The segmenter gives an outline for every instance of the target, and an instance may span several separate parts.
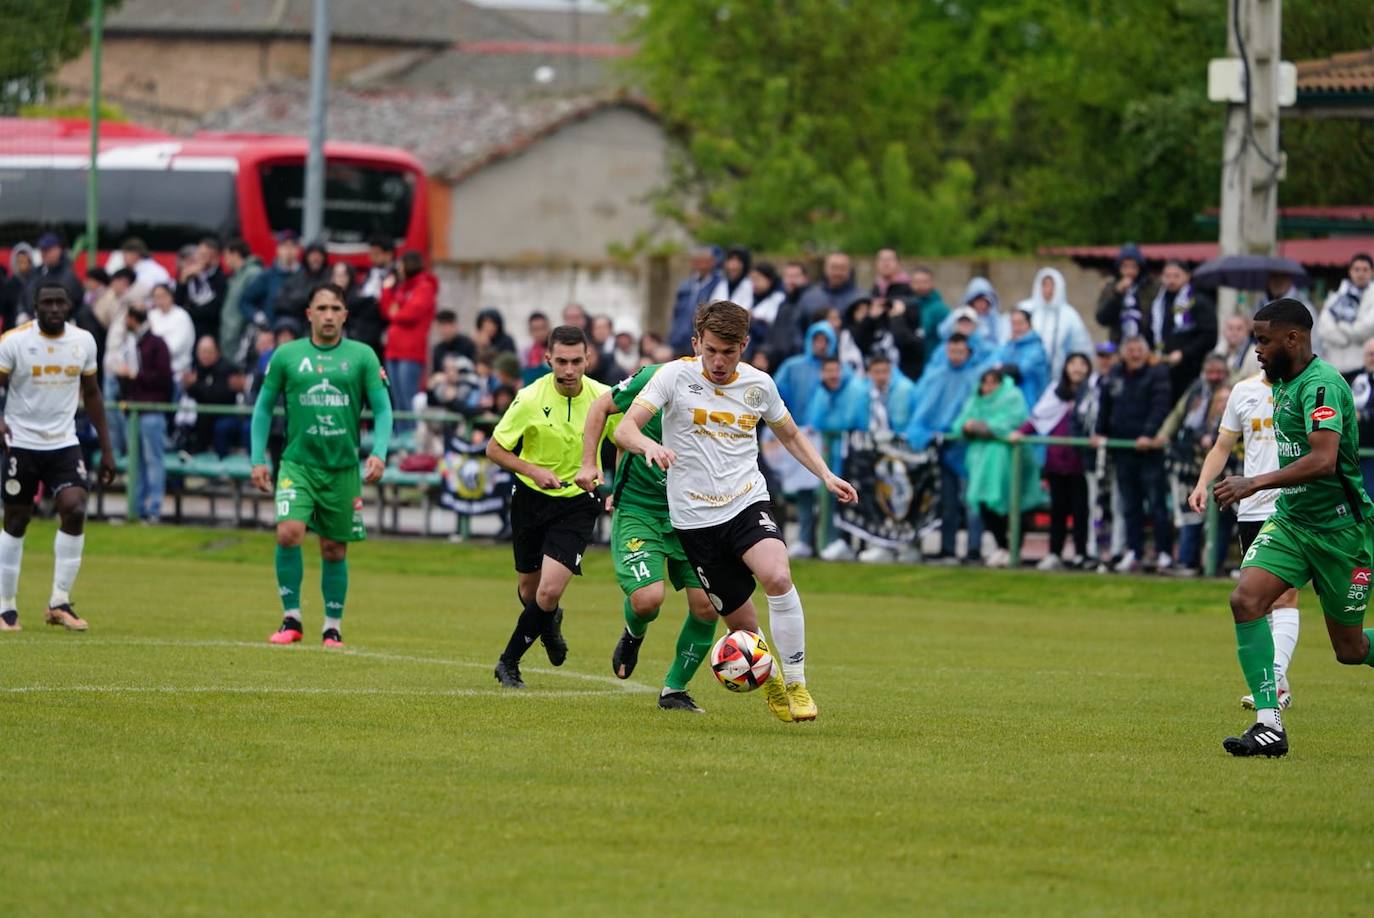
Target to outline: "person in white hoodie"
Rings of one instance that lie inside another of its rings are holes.
[[[1374,262],[1370,254],[1360,253],[1352,257],[1347,270],[1347,276],[1336,290],[1327,297],[1313,333],[1320,339],[1322,357],[1344,375],[1360,372],[1364,368],[1363,351],[1365,342],[1374,337]]]
[[[1018,308],[1029,313],[1032,319],[1032,327],[1042,340],[1051,366],[1050,379],[1056,379],[1061,375],[1065,360],[1071,353],[1092,353],[1093,342],[1079,313],[1066,299],[1064,275],[1055,268],[1045,267],[1038,271],[1033,282],[1030,297],[1020,302]]]

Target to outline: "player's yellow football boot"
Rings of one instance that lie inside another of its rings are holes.
[[[49,625],[60,626],[72,631],[85,632],[88,628],[88,623],[75,614],[70,603],[63,603],[46,609],[45,620]]]
[[[793,717],[786,690],[780,673],[776,667],[763,685],[764,695],[770,712],[779,720],[786,723],[792,722]]]
[[[797,681],[786,685],[785,689],[786,697],[790,710],[791,720],[796,721],[814,721],[818,714],[818,709],[805,684]]]

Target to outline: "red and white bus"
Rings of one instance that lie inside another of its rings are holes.
[[[178,248],[207,236],[242,236],[266,263],[275,256],[274,233],[301,229],[307,141],[298,137],[204,132],[181,138],[135,124],[102,123],[99,152],[99,263],[127,237],[140,237],[170,271]],[[43,232],[58,231],[69,246],[85,233],[90,136],[85,120],[0,118],[0,258],[20,240],[33,244]],[[395,240],[398,249],[415,249],[429,256],[429,237],[425,174],[418,160],[400,149],[332,141],[326,144],[324,240],[332,259],[365,264],[368,239],[376,233]]]

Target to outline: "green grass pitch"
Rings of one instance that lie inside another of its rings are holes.
[[[507,550],[380,540],[354,548],[345,653],[319,650],[318,555],[307,546],[307,644],[277,649],[264,641],[278,622],[269,533],[91,526],[76,601],[93,626],[85,636],[44,627],[40,616],[51,573],[51,525],[35,525],[28,538],[20,600],[25,631],[0,638],[0,915],[212,913],[786,915],[1025,912],[1367,914],[1373,882],[1374,672],[1335,664],[1310,595],[1292,679],[1297,703],[1286,718],[1294,750],[1286,761],[1232,760],[1218,741],[1246,725],[1224,583],[803,563],[795,571],[808,614],[809,676],[822,716],[811,726],[774,723],[760,695],[732,696],[702,672],[693,687],[707,717],[663,713],[653,705],[683,610],[676,600],[653,628],[632,682],[611,679],[608,658],[620,628],[620,599],[605,552],[593,552],[566,600],[570,661],[556,672],[532,649],[525,694],[498,694],[490,670],[516,615]]]

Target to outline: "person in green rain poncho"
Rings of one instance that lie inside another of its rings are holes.
[[[1028,410],[1023,393],[999,368],[990,368],[981,375],[978,391],[968,399],[953,425],[951,437],[967,440],[966,464],[968,481],[965,497],[970,516],[980,515],[985,530],[993,535],[998,549],[987,558],[987,567],[1006,567],[1010,560],[1008,521],[1011,486],[1012,447],[1004,439],[1026,421]],[[1021,509],[1023,513],[1043,503],[1039,482],[1039,461],[1032,450],[1023,449],[1021,460]]]

